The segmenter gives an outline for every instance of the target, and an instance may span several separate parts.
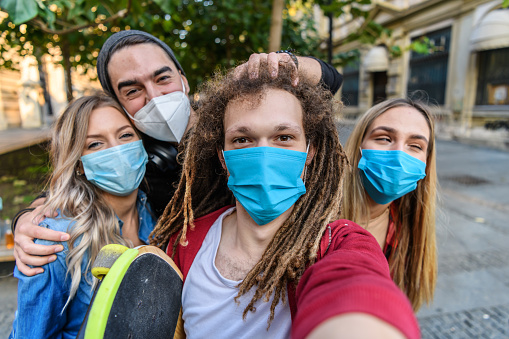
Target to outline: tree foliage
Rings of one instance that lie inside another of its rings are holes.
[[[17,67],[11,52],[22,56],[33,55],[39,59],[43,54],[57,55],[68,77],[72,69],[86,71],[95,68],[96,58],[103,43],[112,33],[126,29],[139,29],[153,34],[168,44],[174,51],[185,72],[193,89],[219,67],[230,67],[248,59],[250,54],[268,50],[272,0],[243,1],[235,0],[150,0],[143,1],[129,0],[0,0],[0,9],[9,14],[0,21],[1,38],[0,43],[0,67]],[[293,48],[301,55],[312,55],[324,59],[325,51],[316,31],[313,15],[313,5],[319,5],[325,13],[332,13],[333,17],[347,16],[365,22],[362,28],[351,34],[346,41],[357,40],[364,44],[373,44],[383,35],[391,35],[389,30],[370,19],[371,0],[286,0],[283,18],[282,48]],[[333,57],[336,65],[352,59],[356,55],[343,53]],[[398,46],[390,46],[390,52],[395,56],[402,53]],[[423,47],[417,44],[416,48]]]
[[[140,29],[153,34],[168,44],[173,50],[185,70],[191,85],[194,87],[221,66],[228,67],[248,58],[251,53],[267,51],[270,23],[271,0],[248,1],[226,0],[218,1],[190,0],[157,0],[142,2],[127,0],[0,0],[0,8],[9,14],[0,24],[3,39],[0,49],[0,67],[17,67],[11,56],[13,51],[22,56],[33,55],[39,59],[43,54],[58,55],[65,69],[76,69],[78,66],[84,70],[95,68],[96,58],[103,43],[112,33],[125,29]],[[287,4],[284,13],[282,46],[294,48],[304,55],[316,53],[319,44],[313,24],[311,7],[296,2],[291,5]],[[301,15],[297,20],[292,14],[296,5]]]
[[[372,16],[373,12],[373,2],[370,0],[318,0],[314,2],[320,6],[324,13],[331,13],[333,18],[343,17],[347,17],[352,21],[356,21],[360,24],[360,28],[352,32],[344,39],[344,43],[357,41],[364,45],[374,45],[380,42],[381,38],[386,41],[391,40],[392,30],[374,21]],[[344,66],[353,64],[359,61],[360,55],[359,50],[353,50],[348,52],[336,53],[333,57],[332,63],[336,66]],[[414,51],[420,54],[429,54],[435,50],[435,46],[426,36],[414,41],[405,49]],[[391,56],[396,58],[402,55],[404,48],[396,44],[390,44],[386,46]],[[306,1],[313,2],[313,0],[307,0]]]

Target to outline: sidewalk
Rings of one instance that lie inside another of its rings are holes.
[[[29,129],[21,129],[21,128],[2,130],[0,132],[0,154],[4,154],[9,152],[27,147],[48,140],[50,137],[51,127],[46,126],[41,128]]]

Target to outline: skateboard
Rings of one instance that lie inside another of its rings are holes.
[[[160,339],[164,338],[185,339],[182,318],[181,299],[183,283],[181,273],[171,258],[158,248],[153,246],[142,246],[131,249],[121,245],[112,244],[102,248],[93,265],[92,272],[99,280],[88,310],[77,337],[81,339],[138,338]]]

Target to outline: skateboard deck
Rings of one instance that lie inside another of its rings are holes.
[[[88,311],[77,338],[83,339],[114,338],[147,338],[152,339],[166,338],[185,339],[182,319],[181,300],[183,283],[181,273],[171,258],[158,248],[153,246],[143,246],[126,250],[115,261],[97,286]]]

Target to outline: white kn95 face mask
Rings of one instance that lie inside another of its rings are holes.
[[[154,98],[137,112],[135,113],[134,117],[128,113],[137,128],[142,132],[153,138],[163,141],[179,143],[187,127],[190,115],[190,102],[184,91],[176,91],[171,93]],[[185,91],[185,86],[181,78],[183,90]]]

